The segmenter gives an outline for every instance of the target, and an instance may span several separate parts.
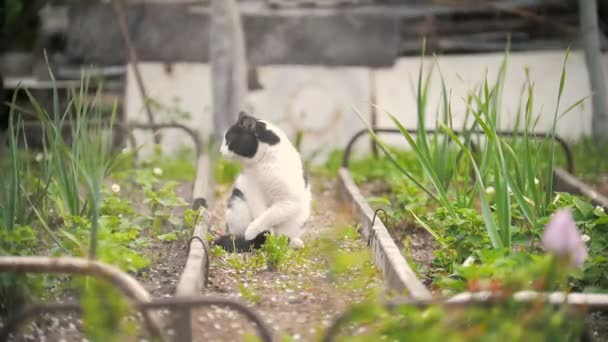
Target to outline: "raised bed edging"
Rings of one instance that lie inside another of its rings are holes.
[[[374,212],[368,204],[353,180],[348,169],[343,167],[339,171],[339,192],[342,199],[350,203],[352,212],[363,225],[362,236],[368,243],[371,248],[372,255],[372,259],[375,265],[382,270],[386,285],[391,289],[400,292],[407,290],[409,294],[413,299],[420,300],[432,299],[431,293],[417,277],[403,256],[383,223],[378,219],[373,222]]]
[[[206,283],[208,277],[210,264],[209,259],[208,245],[205,240],[206,234],[209,230],[210,215],[207,209],[208,204],[206,198],[206,194],[211,193],[209,187],[211,183],[209,178],[209,159],[206,154],[197,154],[196,167],[196,173],[193,186],[192,199],[192,208],[197,211],[197,216],[192,235],[188,243],[188,253],[184,268],[177,284],[175,298],[187,298],[199,295]],[[192,341],[192,325],[191,308],[176,310],[173,316],[176,341]]]

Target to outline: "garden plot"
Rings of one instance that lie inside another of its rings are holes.
[[[410,307],[391,304],[400,314],[394,317],[402,323],[378,321],[380,335],[430,338],[439,334],[456,338],[483,338],[516,339],[520,336],[537,336],[541,338],[574,338],[582,333],[601,338],[605,332],[596,330],[606,318],[595,315],[588,327],[584,329],[580,313],[566,307],[556,310],[537,301],[535,308],[521,304],[520,290],[601,293],[608,287],[608,264],[605,257],[608,217],[603,207],[594,204],[595,198],[587,199],[563,192],[556,192],[559,178],[555,129],[545,133],[534,132],[532,121],[533,86],[530,80],[525,84],[518,117],[521,124],[514,129],[516,133],[506,137],[498,129],[500,96],[506,68],[505,61],[494,84],[483,81],[466,98],[466,115],[471,120],[458,130],[452,127],[450,100],[446,85],[441,82],[442,96],[435,116],[437,129],[432,132],[426,131],[428,77],[420,72],[417,94],[418,129],[407,130],[399,120],[387,113],[401,137],[410,147],[409,152],[387,146],[376,128],[367,128],[381,152],[381,157],[371,157],[349,163],[347,154],[341,168],[338,173],[345,196],[352,203],[354,211],[369,228],[364,236],[380,250],[373,259],[388,274],[395,274],[395,284],[407,289],[415,300]],[[436,297],[453,298],[450,302],[458,302],[464,298],[491,301],[492,309],[480,309],[472,305],[465,311],[454,312],[445,307],[428,306],[418,290],[421,278]],[[565,70],[558,88],[554,122],[578,104],[560,106]],[[384,242],[384,230],[390,231],[394,241]],[[404,254],[399,262],[392,252],[396,247]],[[421,258],[423,252],[432,252],[432,258]],[[471,329],[472,336],[461,332],[464,327]],[[387,215],[382,215],[371,208],[382,208]],[[366,204],[360,189],[354,183],[360,184],[366,196]],[[446,314],[454,319],[445,321]],[[555,324],[543,324],[549,320]]]
[[[382,219],[395,243],[400,249],[408,268],[412,268],[422,283],[428,287],[436,298],[453,296],[461,292],[486,293],[481,298],[489,294],[503,298],[520,289],[543,290],[544,283],[542,257],[542,230],[537,230],[526,243],[519,240],[514,252],[492,251],[491,243],[485,234],[484,222],[477,208],[462,210],[458,219],[451,219],[442,208],[432,204],[427,197],[412,184],[402,179],[393,164],[382,157],[371,158],[352,161],[350,168],[353,177],[359,186],[355,191],[360,193],[372,208],[383,208],[376,219]],[[608,219],[604,208],[593,205],[582,198],[566,193],[557,193],[554,199],[557,207],[570,207],[585,242],[589,257],[579,271],[570,274],[565,287],[553,288],[585,292],[602,292],[607,286],[605,250]],[[473,324],[482,336],[487,336],[482,332],[490,326],[508,326],[512,324],[512,329],[535,329],[528,324],[535,320],[534,315],[527,311],[513,311],[504,308],[502,313],[496,309],[492,315],[503,316],[500,323],[492,322],[493,318],[479,319],[479,324]],[[593,341],[603,341],[608,333],[605,328],[606,315],[600,311],[588,314],[583,331]],[[438,331],[449,332],[454,326],[442,326],[436,318],[425,321],[426,326],[441,326]],[[415,165],[411,152],[399,152],[397,159],[401,162],[409,160],[409,165]],[[551,336],[553,328],[541,326],[538,336]],[[517,314],[529,314],[529,322],[517,322]],[[556,330],[570,335],[573,331],[563,326]],[[403,287],[411,286],[416,281],[407,277]],[[540,320],[550,317],[550,313],[545,312],[536,318]],[[415,313],[409,312],[404,316],[415,320]],[[469,315],[484,315],[480,312],[475,313],[472,308]],[[413,324],[408,328],[415,331],[418,326]],[[447,310],[438,316],[449,314]],[[528,263],[538,263],[531,267]],[[505,302],[505,307],[513,305]],[[433,335],[415,335],[428,337]]]
[[[104,199],[100,207],[99,258],[103,261],[120,267],[134,276],[153,297],[159,298],[172,296],[186,256],[185,246],[189,231],[184,228],[184,209],[187,202],[182,198],[189,198],[191,184],[184,183],[183,179],[192,177],[191,157],[179,159],[160,158],[137,166],[126,167],[119,172],[112,172],[104,186]],[[34,287],[39,300],[60,301],[86,300],[87,296],[95,295],[100,297],[99,305],[107,305],[115,301],[118,308],[125,304],[122,299],[116,300],[112,296],[120,297],[116,292],[101,283],[88,292],[84,286],[85,277],[49,276],[28,276]],[[49,340],[80,340],[83,335],[83,316],[70,313],[65,315],[45,314],[28,327],[24,327],[17,340],[30,340],[35,341],[45,338]],[[56,218],[49,228],[54,232],[58,232],[62,243],[75,257],[86,252],[83,245],[77,246],[76,242],[85,240],[87,227],[70,227]],[[46,240],[42,235],[40,245],[34,247],[30,253],[38,255],[57,255],[45,248]],[[110,310],[111,315],[121,316],[126,312]],[[161,311],[160,316],[168,317],[168,311]],[[176,170],[175,165],[181,165],[182,170]],[[131,320],[132,330],[136,321]],[[93,318],[85,315],[84,320]],[[60,237],[70,236],[69,240]]]
[[[19,121],[10,129],[6,177],[2,177],[0,249],[3,255],[81,256],[85,264],[97,263],[91,258],[117,267],[145,292],[130,303],[140,309],[162,304],[213,301],[214,305],[171,313],[165,308],[139,319],[116,289],[92,277],[26,276],[2,273],[2,310],[10,312],[34,292],[45,301],[79,299],[84,315],[47,316],[25,329],[24,340],[51,338],[79,339],[83,333],[93,340],[127,339],[145,336],[142,320],[168,338],[203,340],[246,340],[269,326],[275,339],[294,340],[336,339],[373,340],[385,339],[514,340],[575,340],[586,334],[602,338],[605,315],[587,316],[587,309],[607,309],[606,296],[587,294],[608,289],[607,229],[608,219],[604,209],[572,194],[554,191],[556,152],[554,129],[539,143],[531,138],[533,86],[529,81],[524,88],[521,134],[507,139],[497,133],[501,80],[506,72],[504,64],[494,86],[484,82],[466,99],[470,124],[457,134],[451,125],[449,96],[444,84],[436,132],[431,136],[421,123],[413,136],[394,117],[390,117],[412,149],[404,152],[387,146],[369,129],[384,157],[357,160],[338,170],[339,164],[317,170],[321,175],[338,175],[338,181],[318,176],[311,179],[315,195],[304,249],[292,250],[285,237],[271,236],[262,248],[248,253],[229,253],[209,243],[223,231],[228,189],[239,169],[218,159],[211,164],[198,152],[167,160],[157,155],[147,163],[136,162],[128,152],[112,151],[108,127],[93,119],[100,114],[77,96],[71,103],[78,124],[71,126],[72,143],[63,140],[61,115],[50,116],[39,106],[34,106],[46,131],[44,151],[39,155],[18,150]],[[216,196],[201,195],[210,176],[199,166],[214,165],[219,186]],[[418,122],[426,122],[426,85],[421,73],[418,86]],[[225,306],[227,299],[252,317],[259,320],[256,326]],[[561,83],[554,119],[578,104],[560,110]],[[215,196],[210,210],[199,205]],[[574,292],[568,297],[569,305],[563,305],[563,292]],[[192,196],[196,211],[184,207]],[[337,202],[337,189],[341,191],[345,202]],[[193,279],[182,292],[182,280]],[[546,298],[543,292],[562,291]],[[587,327],[582,317],[592,317]],[[356,185],[363,187],[367,201]]]
[[[144,162],[136,161],[135,151],[115,150],[111,126],[116,114],[116,107],[108,114],[97,96],[90,96],[87,91],[88,80],[82,80],[81,89],[68,93],[67,106],[60,111],[58,105],[52,110],[45,109],[28,93],[34,113],[45,133],[41,138],[42,150],[36,150],[29,147],[21,116],[32,113],[20,107],[13,107],[7,146],[1,167],[0,188],[0,251],[2,255],[55,257],[68,256],[95,259],[129,273],[146,286],[141,287],[156,296],[166,296],[173,292],[178,274],[185,256],[185,242],[190,232],[184,228],[184,221],[192,220],[192,212],[184,209],[188,203],[183,199],[190,197],[191,182],[194,177],[193,152],[184,150],[169,158],[156,154]],[[118,338],[124,333],[136,334],[137,321],[132,317],[122,320],[129,312],[126,300],[105,282],[86,276],[30,275],[1,273],[0,311],[15,315],[17,307],[36,298],[41,301],[79,301],[83,304],[84,316],[69,314],[65,316],[46,314],[24,329],[21,339],[29,340],[52,339],[79,339],[85,329],[88,336],[101,339]],[[90,322],[88,327],[82,325],[82,320]],[[58,98],[56,87],[53,95]]]

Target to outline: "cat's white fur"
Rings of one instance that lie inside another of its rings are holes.
[[[311,214],[311,196],[310,183],[306,184],[303,175],[303,166],[301,158],[298,152],[281,129],[266,121],[260,120],[280,138],[280,142],[272,146],[265,143],[260,142],[257,152],[253,158],[244,158],[230,151],[226,145],[225,136],[220,150],[222,155],[228,159],[238,160],[243,166],[243,171],[237,178],[233,187],[238,189],[244,194],[244,200],[240,198],[232,198],[226,213],[226,220],[229,232],[236,235],[244,236],[246,240],[251,240],[264,231],[269,231],[273,234],[281,234],[289,237],[291,246],[295,248],[303,247],[301,236],[304,231],[304,225]]]

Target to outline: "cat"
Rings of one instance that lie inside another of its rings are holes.
[[[226,131],[220,151],[224,158],[240,162],[244,170],[236,177],[227,206],[226,216],[227,230],[232,236],[224,236],[217,240],[218,244],[231,251],[247,251],[250,247],[259,248],[265,241],[267,233],[289,236],[289,245],[294,248],[300,248],[304,246],[301,236],[304,231],[304,226],[311,213],[311,191],[309,181],[299,153],[289,140],[284,132],[269,122],[257,119],[241,111],[237,122]]]

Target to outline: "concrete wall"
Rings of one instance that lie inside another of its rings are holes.
[[[305,156],[322,160],[324,155],[332,149],[344,147],[349,136],[363,127],[352,108],[356,108],[367,118],[371,118],[372,91],[378,106],[396,115],[406,127],[414,128],[417,124],[415,89],[420,62],[420,58],[402,58],[391,68],[374,69],[353,67],[268,66],[258,68],[260,81],[264,88],[249,94],[249,110],[259,117],[276,122],[293,138],[298,130],[305,131],[302,149]],[[536,131],[546,131],[550,129],[556,103],[560,74],[564,56],[564,52],[536,52],[532,53],[512,53],[509,57],[508,71],[504,89],[500,122],[502,128],[509,128],[513,126],[527,67],[534,84],[534,112],[540,116]],[[180,98],[180,107],[192,114],[192,119],[185,121],[207,136],[211,127],[211,114],[209,68],[203,64],[173,64],[169,73],[163,64],[150,63],[140,66],[151,97],[161,102],[171,104],[174,98]],[[482,54],[476,55],[439,57],[438,63],[451,96],[455,127],[460,127],[465,110],[464,97],[482,81],[487,73],[490,82],[494,81],[502,60],[502,54]],[[567,67],[567,77],[561,104],[562,110],[591,93],[582,52],[571,52]],[[586,102],[559,120],[557,133],[572,140],[590,132],[591,112],[590,103]],[[145,118],[140,97],[135,86],[133,75],[128,73],[126,118],[141,120]],[[441,83],[435,66],[429,93],[427,127],[435,128],[434,117],[440,101]],[[176,134],[165,140],[168,152],[188,140],[182,134]],[[379,111],[379,126],[391,126],[390,119]],[[435,60],[427,57],[424,68],[429,69]],[[151,138],[140,136],[142,142],[149,142]]]

